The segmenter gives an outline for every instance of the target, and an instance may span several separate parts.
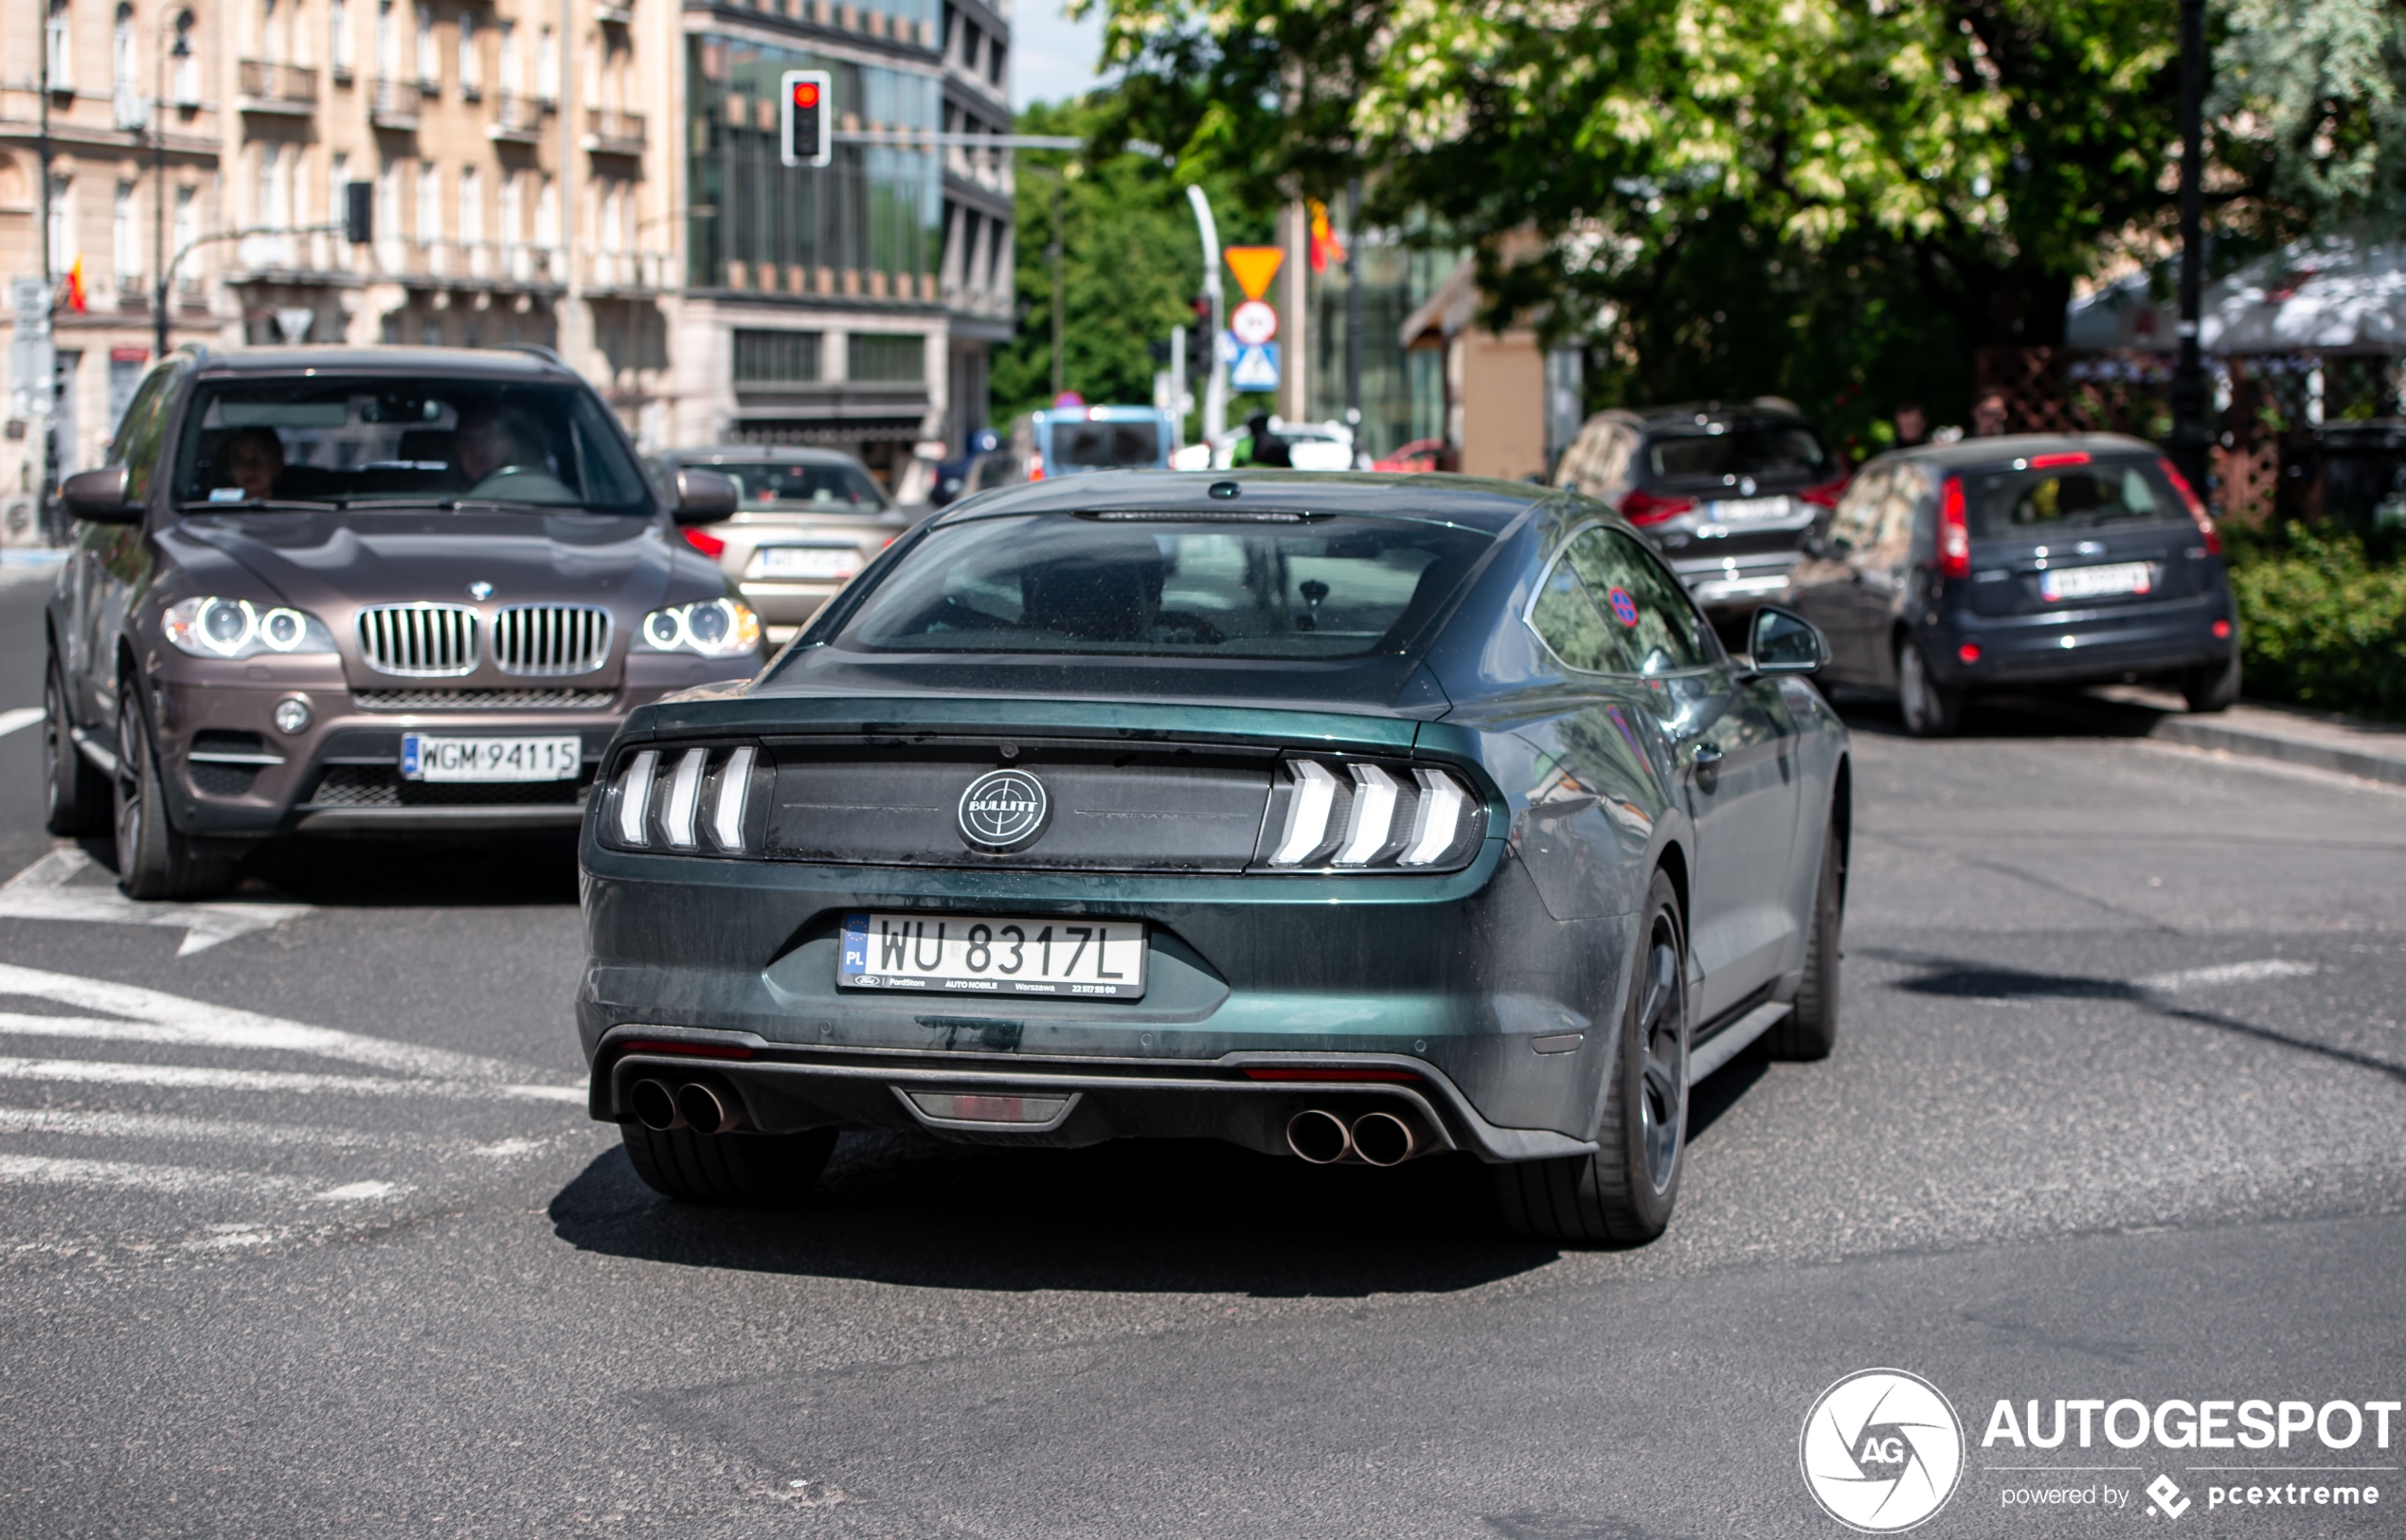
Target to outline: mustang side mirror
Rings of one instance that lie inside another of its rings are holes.
[[[675,474],[676,501],[672,517],[678,526],[701,526],[722,521],[737,512],[738,497],[735,483],[727,476],[715,473],[692,469],[680,469]]]
[[[1750,672],[1756,675],[1810,675],[1819,672],[1828,660],[1827,644],[1817,627],[1798,615],[1779,607],[1766,605],[1756,610],[1750,626]]]
[[[68,513],[77,520],[101,524],[131,524],[139,522],[144,512],[140,505],[130,501],[128,468],[118,465],[71,475],[61,486],[61,498]]]

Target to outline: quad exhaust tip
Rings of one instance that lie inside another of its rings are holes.
[[[1412,1120],[1392,1111],[1374,1111],[1357,1116],[1349,1123],[1334,1112],[1315,1108],[1297,1113],[1286,1125],[1286,1138],[1292,1153],[1310,1163],[1323,1165],[1352,1159],[1381,1168],[1397,1166],[1421,1151],[1425,1143]]]
[[[637,1081],[629,1088],[628,1104],[637,1120],[651,1131],[664,1133],[689,1127],[705,1134],[727,1134],[744,1128],[745,1121],[740,1101],[720,1089],[697,1081],[674,1087],[663,1080],[649,1078]]]

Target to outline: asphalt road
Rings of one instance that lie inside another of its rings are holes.
[[[38,828],[38,727],[0,735],[0,1532],[11,1535],[1481,1536],[1525,1540],[1846,1533],[1807,1496],[1798,1434],[1823,1387],[1874,1365],[1926,1376],[1966,1424],[1962,1481],[1924,1535],[2038,1535],[2145,1526],[2300,1537],[2400,1532],[2406,1416],[2348,1450],[2020,1449],[1980,1442],[1995,1401],[2406,1398],[2406,795],[2117,738],[2109,719],[2034,707],[1982,712],[1960,742],[1909,743],[1876,708],[1856,709],[1858,821],[1840,1049],[1825,1065],[1737,1065],[1698,1091],[1702,1120],[1672,1233],[1635,1252],[1564,1252],[1499,1237],[1475,1163],[1319,1171],[1205,1145],[1002,1153],[850,1135],[814,1208],[780,1217],[678,1210],[651,1197],[580,1104],[567,1000],[580,958],[571,852],[555,841],[415,851],[348,843],[265,852],[231,903],[168,914],[116,900],[101,847],[56,849]],[[39,703],[39,586],[0,574],[0,712]],[[2249,1480],[2376,1483],[2377,1508],[2210,1507],[2217,1462]],[[2008,1508],[2007,1490],[2097,1490],[2096,1507]],[[2142,1489],[2163,1474],[2182,1488],[2162,1518]]]

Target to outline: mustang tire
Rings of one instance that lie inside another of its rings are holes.
[[[1930,678],[1920,646],[1907,636],[1897,640],[1896,668],[1898,704],[1908,734],[1921,738],[1950,736],[1959,728],[1964,698],[1963,691],[1943,687]]]
[[[1844,868],[1840,829],[1834,820],[1826,831],[1819,879],[1812,908],[1804,977],[1790,1014],[1767,1032],[1761,1042],[1766,1056],[1779,1060],[1814,1061],[1826,1058],[1834,1048],[1839,1024]]]
[[[45,672],[44,703],[45,827],[51,834],[68,836],[96,833],[109,825],[112,793],[108,779],[86,761],[73,740],[62,671],[54,655]]]
[[[1683,1160],[1688,1103],[1688,1018],[1683,934],[1675,893],[1667,877],[1658,871],[1648,891],[1645,939],[1621,1019],[1620,1037],[1595,1155],[1497,1166],[1494,1171],[1503,1218],[1514,1230],[1535,1239],[1577,1244],[1634,1245],[1652,1240],[1665,1228],[1675,1206]]]
[[[688,1203],[720,1206],[776,1208],[796,1205],[805,1197],[829,1160],[836,1139],[836,1130],[825,1129],[796,1135],[727,1134],[707,1136],[688,1127],[657,1132],[632,1120],[620,1126],[629,1161],[645,1184],[664,1196]]]
[[[212,897],[226,887],[241,853],[240,847],[191,838],[176,831],[169,819],[161,775],[133,685],[120,689],[117,767],[115,778],[115,829],[119,885],[127,896],[139,900],[190,900]]]

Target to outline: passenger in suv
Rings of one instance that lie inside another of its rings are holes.
[[[710,563],[668,528],[726,518],[737,502],[726,477],[689,469],[673,478],[673,502],[652,488],[620,427],[579,375],[539,350],[317,349],[173,354],[144,379],[118,426],[109,466],[68,478],[62,498],[81,528],[46,613],[45,783],[48,828],[63,835],[115,828],[120,886],[134,898],[197,898],[222,887],[252,841],[282,832],[396,833],[574,826],[600,757],[628,709],[687,686],[748,677],[760,663],[761,624]]]
[[[1923,736],[1953,732],[1967,696],[1982,689],[2164,678],[2182,690],[2193,711],[2220,711],[2237,699],[2241,679],[2235,616],[2215,526],[2192,489],[2150,444],[2103,434],[1998,437],[1901,451],[1867,462],[1817,536],[1791,589],[1791,603],[1822,628],[1830,647],[1829,681],[1896,693],[1908,730]]]
[[[1848,479],[1809,420],[1788,403],[1764,397],[1748,405],[1689,404],[1633,411],[1608,410],[1589,419],[1557,465],[1556,483],[1610,504],[1661,551],[1701,605],[1721,620],[1785,595],[1804,536],[1844,490]]]

